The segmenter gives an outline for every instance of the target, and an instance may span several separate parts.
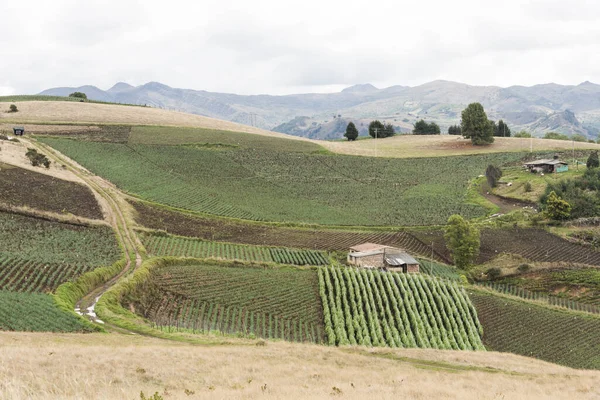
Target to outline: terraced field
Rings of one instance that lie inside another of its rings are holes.
[[[93,219],[103,219],[103,214],[94,196],[88,188],[80,184],[55,178],[51,176],[0,163],[0,202],[13,206],[24,206],[34,209],[59,213],[68,213]]]
[[[514,353],[564,365],[575,368],[600,369],[600,318],[571,312],[554,310],[533,304],[508,299],[482,292],[471,290],[469,295],[475,306],[483,328],[483,342],[488,349],[498,351]]]
[[[133,130],[129,144],[100,143],[50,138],[42,140],[123,189],[146,199],[181,208],[214,215],[261,221],[277,221],[311,223],[327,225],[421,225],[444,224],[451,214],[459,213],[467,217],[482,216],[486,211],[483,207],[466,202],[467,181],[483,172],[489,163],[500,165],[520,159],[520,154],[496,154],[428,159],[382,159],[322,154],[317,145],[288,140],[285,149],[269,147],[255,147],[241,139],[235,145],[233,138],[226,143],[200,143],[180,145],[133,144],[144,140],[144,135],[138,134]],[[177,130],[173,130],[168,138],[174,143],[180,142]]]
[[[319,288],[324,311],[325,330],[329,344],[401,347],[416,347],[445,349],[484,350],[480,336],[482,332],[475,309],[463,289],[454,284],[417,274],[384,273],[365,269],[328,267],[319,269]]]
[[[293,341],[306,341],[320,343],[324,341],[323,322],[319,299],[317,275],[314,270],[287,269],[263,267],[257,265],[237,264],[216,264],[207,263],[200,265],[179,265],[160,268],[153,272],[144,290],[153,292],[154,296],[147,296],[140,302],[134,304],[136,311],[152,321],[156,326],[166,330],[187,330],[199,333],[214,331],[231,334],[250,335],[267,338],[277,338]]]
[[[163,236],[143,235],[142,240],[149,254],[155,256],[175,256],[201,258],[212,258],[236,260],[254,262],[265,262],[298,265],[325,265],[329,263],[329,258],[326,252],[311,250],[303,250],[281,247],[282,248],[258,246],[240,245],[228,243],[213,242],[169,236]]]

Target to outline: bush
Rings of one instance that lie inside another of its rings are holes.
[[[518,132],[513,136],[516,138],[530,138],[532,137],[531,133],[530,133],[526,131],[522,130],[523,131]]]
[[[486,173],[485,173],[488,184],[493,188],[497,186],[498,181],[502,175],[502,173],[501,169],[491,164],[487,166]]]
[[[518,272],[523,273],[528,272],[531,268],[532,267],[528,264],[522,264],[517,267]]]
[[[15,104],[11,104],[9,107],[9,112],[13,113],[14,112],[18,112],[18,109],[16,105]]]
[[[524,191],[527,192],[532,192],[533,189],[532,188],[531,182],[527,181],[524,186]]]
[[[598,151],[593,151],[589,156],[586,162],[586,167],[589,168],[598,168],[600,165],[600,159],[599,161]]]
[[[44,155],[40,153],[38,153],[36,149],[32,148],[28,148],[26,155],[29,159],[30,161],[33,166],[38,166],[42,165],[49,169],[51,161]]]
[[[85,100],[87,100],[87,95],[85,93],[81,92],[74,92],[70,94],[69,93],[69,97],[78,98]]]
[[[502,272],[500,268],[494,267],[490,268],[486,271],[486,273],[487,277],[491,280],[493,280],[501,276]]]

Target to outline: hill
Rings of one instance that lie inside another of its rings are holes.
[[[542,84],[529,87],[515,86],[504,88],[492,86],[473,86],[455,82],[438,80],[413,87],[397,86],[379,89],[369,84],[355,85],[338,93],[316,94],[295,94],[282,96],[260,95],[247,96],[187,89],[172,88],[161,83],[153,82],[135,87],[120,82],[106,92],[94,87],[80,87],[56,88],[45,90],[40,94],[65,96],[75,91],[87,91],[89,99],[149,105],[192,113],[272,129],[279,126],[279,132],[304,135],[302,130],[282,130],[281,126],[300,116],[308,116],[318,125],[326,124],[338,115],[355,120],[376,118],[395,125],[408,127],[421,118],[438,123],[443,131],[460,120],[460,113],[470,102],[479,102],[483,104],[491,119],[507,121],[514,131],[526,129],[540,136],[552,130],[567,134],[580,133],[595,139],[600,131],[600,85],[587,82],[577,85]],[[573,114],[569,119],[561,115],[567,111]]]

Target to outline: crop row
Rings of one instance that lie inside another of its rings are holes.
[[[57,308],[51,296],[39,293],[22,293],[0,290],[0,331],[46,331],[61,332],[84,331],[88,329],[82,324],[81,320],[74,315],[63,311]]]
[[[156,256],[183,256],[201,258],[211,258],[230,259],[255,262],[271,262],[295,265],[326,265],[328,261],[327,253],[320,251],[258,246],[240,245],[228,243],[214,242],[167,236],[146,236],[142,239],[149,253]]]
[[[5,290],[30,293],[33,292],[50,292],[63,283],[73,279],[92,269],[90,266],[83,264],[54,264],[42,263],[21,259],[17,257],[8,257],[0,254],[0,290]]]
[[[469,295],[476,307],[484,332],[483,340],[486,347],[491,350],[518,354],[568,366],[573,368],[600,369],[600,361],[598,345],[600,341],[600,319],[596,316],[551,309],[547,307],[526,302],[504,298],[493,294],[478,291],[474,291]]]
[[[390,273],[362,269],[332,267],[319,267],[319,290],[322,302],[326,335],[329,345],[357,345],[400,347],[422,347],[444,349],[463,349],[475,350],[484,349],[480,337],[482,331],[474,308],[465,292],[455,284],[421,275]]]
[[[571,310],[588,312],[595,314],[600,314],[600,307],[595,305],[587,304],[556,296],[552,296],[542,292],[532,291],[514,285],[492,282],[482,282],[477,285],[492,289],[501,293],[512,295],[525,299],[538,301],[546,303],[550,305],[566,308]]]
[[[152,272],[145,289],[153,296],[141,296],[139,302],[132,304],[138,312],[163,329],[183,329],[199,332],[218,331],[230,334],[253,335],[261,337],[322,343],[324,335],[322,316],[318,294],[318,282],[315,270],[303,270],[295,267],[277,268],[267,268],[248,264],[244,265],[224,264],[215,261],[199,265],[175,265],[164,267]]]
[[[168,294],[149,310],[148,317],[156,328],[168,331],[189,331],[193,333],[206,333],[215,332],[272,339],[281,339],[291,341],[320,343],[324,340],[320,324],[292,318],[288,319],[269,313],[250,310],[241,307],[220,305]]]

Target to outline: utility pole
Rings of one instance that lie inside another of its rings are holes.
[[[375,132],[375,139],[377,139],[378,133],[379,128],[375,127],[376,128],[373,128]]]

